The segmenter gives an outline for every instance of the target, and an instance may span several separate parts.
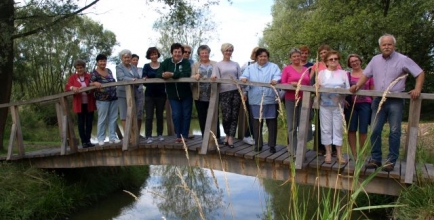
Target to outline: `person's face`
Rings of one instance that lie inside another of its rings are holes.
[[[131,64],[137,67],[138,66],[139,58],[135,57],[133,58],[131,58]]]
[[[309,56],[309,51],[301,51],[301,56],[300,54],[301,61],[306,62]]]
[[[187,47],[185,47],[184,50],[183,58],[186,59],[190,59],[191,53],[191,48]]]
[[[337,67],[339,63],[339,59],[337,55],[335,54],[333,54],[328,57],[327,58],[326,62],[327,66],[333,69],[337,68]]]
[[[206,50],[201,50],[199,53],[200,61],[209,61],[209,54],[208,50],[204,49]]]
[[[325,56],[328,52],[328,50],[321,50],[319,54],[320,54],[321,61],[322,59],[324,61]]]
[[[230,60],[231,57],[233,52],[233,48],[230,47],[226,49],[223,53],[223,57],[228,60]]]
[[[97,62],[97,66],[101,69],[105,69],[106,68],[107,60],[103,60],[105,59],[101,60],[98,60]]]
[[[290,57],[290,59],[291,63],[296,65],[300,64],[301,58],[301,54],[296,52],[294,53],[292,53]]]
[[[353,69],[360,69],[361,67],[361,61],[356,57],[352,57],[349,59],[350,65],[350,67]]]
[[[154,52],[155,53],[151,53],[150,58],[150,59],[152,62],[156,62],[158,59],[158,54]]]
[[[183,57],[182,49],[181,48],[177,48],[176,50],[175,48],[172,52],[172,58],[174,62],[179,62]]]
[[[266,52],[263,52],[257,56],[257,61],[258,65],[262,66],[263,65],[267,63],[268,61],[268,56]]]
[[[76,73],[80,75],[81,75],[85,72],[85,68],[83,66],[79,65],[77,65],[76,67],[75,65]]]
[[[387,57],[393,52],[395,47],[394,42],[392,37],[386,36],[382,38],[380,42],[380,48],[382,52],[383,56],[383,57]]]
[[[122,63],[125,65],[129,65],[131,62],[131,55],[127,54],[124,54],[121,59]]]

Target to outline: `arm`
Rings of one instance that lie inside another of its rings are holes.
[[[73,75],[71,75],[68,79],[68,81],[66,85],[65,86],[65,91],[71,91],[74,83],[73,80],[74,82],[73,77]]]
[[[272,68],[273,73],[271,74],[273,74],[272,83],[273,81],[275,82],[274,85],[281,81],[282,76],[281,71],[277,65],[273,65],[273,70]]]
[[[148,76],[148,71],[146,63],[143,67],[142,72],[142,78],[147,78]]]
[[[425,75],[423,71],[416,77],[416,84],[414,89],[409,92],[410,95],[411,93],[411,97],[412,99],[416,99],[420,96],[421,90],[422,89],[425,77]]]
[[[161,64],[160,62],[160,67],[158,69],[156,74],[156,78],[163,78],[163,73],[165,69],[165,63],[164,60]]]
[[[351,86],[349,90],[352,93],[356,93],[366,82],[369,78],[366,75],[362,74],[362,76],[361,76],[356,84],[356,85]]]
[[[120,64],[116,66],[116,75],[117,81],[133,81],[136,79],[132,77],[131,76],[123,70],[125,69],[120,66],[123,64]]]
[[[248,68],[245,68],[241,76],[240,75],[240,80],[243,82],[247,82],[250,78],[250,68],[246,67]]]

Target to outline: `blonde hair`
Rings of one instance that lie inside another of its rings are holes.
[[[250,59],[253,60],[255,60],[255,62],[257,58],[256,57],[256,52],[259,48],[260,47],[257,47],[253,48],[253,49],[251,53]]]
[[[234,50],[234,46],[232,44],[228,43],[223,43],[221,47],[221,52],[224,53],[227,49],[232,48],[232,50]]]

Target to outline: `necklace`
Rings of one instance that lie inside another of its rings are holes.
[[[80,82],[85,82],[85,77],[84,76],[82,77],[80,76],[78,77]]]

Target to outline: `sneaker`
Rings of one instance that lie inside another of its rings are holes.
[[[158,138],[159,141],[164,141],[164,137],[161,135],[159,135]]]
[[[104,145],[104,141],[100,141],[98,142],[99,146],[103,146]]]
[[[153,141],[152,137],[147,137],[146,139],[146,143],[152,143]]]
[[[122,141],[118,139],[113,139],[115,140],[110,140],[109,143],[111,144],[115,143],[119,143]]]
[[[255,143],[254,139],[250,136],[249,137],[245,137],[243,138],[243,142],[244,142],[250,145],[254,145]]]
[[[382,166],[382,163],[374,160],[370,160],[365,166],[366,169],[376,169]]]
[[[394,163],[388,162],[386,162],[382,169],[382,171],[389,172],[393,171],[394,169]]]

